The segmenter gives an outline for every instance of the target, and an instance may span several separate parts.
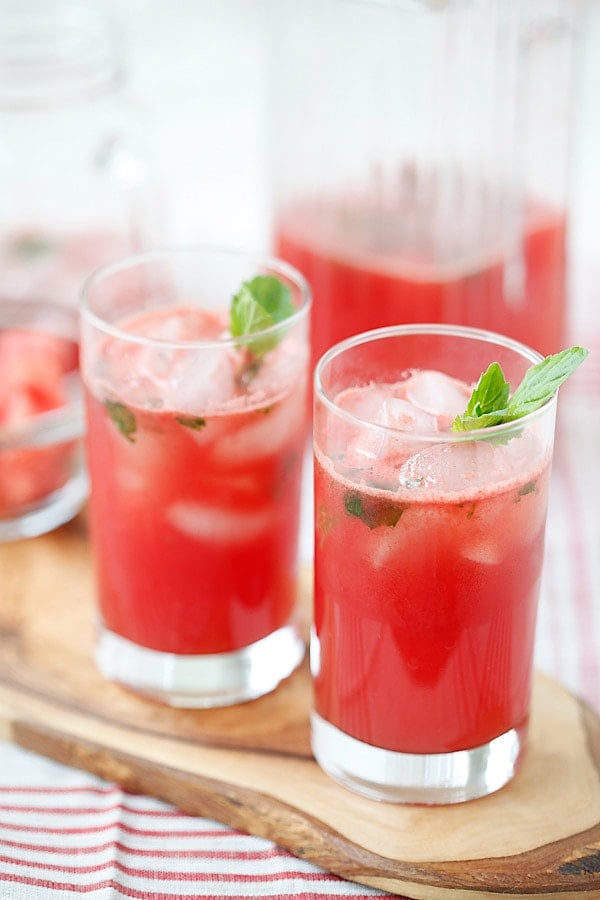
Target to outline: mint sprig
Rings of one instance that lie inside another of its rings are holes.
[[[268,275],[259,275],[248,281],[243,283],[237,294],[232,299],[230,315],[230,330],[233,337],[244,337],[267,329],[291,316],[295,311],[290,288],[276,277]],[[264,336],[243,343],[255,356],[261,357],[279,343],[279,334]]]
[[[261,364],[264,355],[275,347],[281,339],[281,333],[263,334],[253,339],[248,337],[266,330],[290,317],[295,311],[290,288],[274,275],[259,275],[248,281],[243,282],[238,292],[233,296],[230,311],[230,333],[235,338],[239,338],[238,343],[242,356],[242,363],[239,375],[240,381],[245,384],[255,376]]]
[[[452,431],[469,431],[488,427],[516,420],[534,411],[546,403],[566,379],[575,371],[588,355],[589,351],[579,346],[575,346],[545,358],[539,363],[529,368],[514,393],[510,396],[510,387],[498,362],[493,362],[481,376],[470,398],[465,412],[454,419],[452,426]]]

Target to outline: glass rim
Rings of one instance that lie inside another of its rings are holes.
[[[409,439],[431,444],[468,442],[510,434],[547,415],[549,409],[556,405],[558,391],[538,409],[512,421],[482,428],[465,431],[432,432],[406,431],[364,419],[338,405],[328,394],[323,386],[321,375],[326,365],[347,351],[361,345],[388,338],[406,335],[436,335],[472,339],[511,350],[535,365],[543,360],[542,354],[527,345],[505,335],[495,332],[470,326],[428,323],[416,323],[381,327],[357,334],[336,343],[323,354],[316,364],[313,379],[315,404],[317,399],[332,412],[350,424],[385,434],[404,435]]]
[[[95,269],[87,277],[80,288],[80,311],[82,319],[107,335],[122,341],[141,345],[185,350],[237,347],[262,338],[280,334],[307,317],[312,303],[312,294],[308,281],[295,267],[273,255],[256,251],[223,246],[198,244],[194,245],[168,246],[125,256]],[[202,255],[225,259],[253,261],[274,275],[280,274],[298,288],[301,302],[293,314],[265,329],[237,337],[231,336],[221,338],[182,340],[150,337],[133,333],[108,321],[91,308],[90,293],[97,284],[114,275],[152,263]]]

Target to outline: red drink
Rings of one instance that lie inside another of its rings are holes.
[[[507,254],[499,240],[488,251],[457,249],[440,262],[432,247],[431,222],[413,221],[416,214],[409,210],[392,214],[384,210],[316,204],[290,209],[280,221],[275,240],[276,253],[302,271],[312,287],[315,299],[312,320],[313,367],[326,349],[349,336],[381,326],[426,322],[461,324],[483,328],[510,336],[546,354],[557,352],[562,345],[565,322],[565,252],[566,230],[565,215],[533,205],[527,212],[522,241],[522,271],[518,270],[512,296],[506,264]],[[415,233],[410,237],[405,233],[407,221]]]
[[[320,548],[315,574],[315,626],[320,645],[321,668],[315,680],[316,710],[322,717],[353,737],[381,748],[409,753],[440,753],[476,747],[526,723],[529,709],[532,658],[540,566],[542,560],[549,464],[487,488],[439,494],[434,488],[423,498],[413,499],[414,491],[381,491],[339,475],[318,453],[316,463],[317,540]],[[378,481],[376,469],[369,481]]]
[[[261,286],[285,283],[291,306],[285,319],[243,338],[230,319],[231,298],[237,290],[248,303],[247,267],[261,272],[261,262],[225,252],[189,250],[150,254],[122,262],[93,275],[86,290],[82,338],[82,369],[86,392],[88,465],[92,489],[90,515],[101,623],[97,652],[98,663],[105,676],[174,705],[203,707],[233,703],[271,691],[299,663],[304,651],[295,616],[301,471],[306,442],[306,390],[308,359],[307,295],[287,267],[271,270]]]
[[[494,358],[501,364],[514,391],[534,353],[479,332],[434,325],[381,330],[337,345],[319,363],[315,401],[315,608],[311,665],[314,683],[313,750],[323,768],[346,785],[373,798],[421,802],[452,802],[490,793],[511,778],[522,751],[528,724],[536,615],[543,550],[554,419],[553,402],[529,417],[475,433],[452,431],[452,420],[466,409],[473,385]]]
[[[107,629],[145,647],[177,654],[204,654],[232,651],[253,643],[290,622],[296,598],[296,559],[299,492],[305,436],[305,384],[303,380],[264,401],[240,395],[217,411],[211,401],[192,412],[176,408],[149,410],[128,402],[127,406],[137,425],[133,440],[127,440],[114,424],[105,403],[111,395],[87,392],[89,469],[92,482],[102,486],[93,500],[91,521],[97,562],[100,609]]]

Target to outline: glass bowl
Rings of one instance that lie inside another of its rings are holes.
[[[83,455],[84,416],[78,367],[77,314],[74,309],[26,300],[11,301],[0,299],[0,541],[9,541],[45,533],[68,521],[76,515],[87,497],[87,479]]]

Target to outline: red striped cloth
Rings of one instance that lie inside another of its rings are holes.
[[[99,898],[128,897],[149,900],[172,900],[176,898],[207,898],[289,897],[298,900],[382,896],[377,892],[339,879],[295,857],[265,839],[245,835],[210,820],[188,817],[151,798],[130,795],[85,773],[72,770],[7,745],[0,745],[2,764],[0,792],[0,885],[6,886],[1,898],[36,900],[71,893],[90,894]]]
[[[151,798],[132,796],[87,774],[63,767],[0,741],[0,900],[49,900],[77,893],[104,900],[123,897],[157,900],[264,897],[303,900],[384,895],[326,873],[263,839],[241,834],[212,821],[188,817]],[[592,286],[600,284],[600,271],[588,290],[573,322],[573,341],[589,346],[593,354],[561,393],[536,650],[536,664],[600,710],[600,408],[600,320],[595,312]]]

